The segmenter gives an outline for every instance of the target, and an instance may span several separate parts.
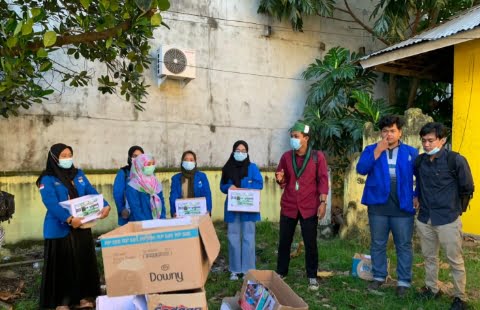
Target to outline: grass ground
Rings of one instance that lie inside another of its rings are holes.
[[[395,294],[395,286],[387,287],[377,294],[366,291],[367,282],[353,277],[350,274],[353,253],[368,253],[368,245],[358,240],[343,240],[335,238],[330,240],[319,240],[319,270],[335,272],[334,276],[328,278],[320,279],[320,289],[315,292],[308,291],[304,271],[304,257],[303,253],[291,260],[290,271],[286,281],[295,292],[306,301],[311,309],[393,309],[409,310],[448,309],[451,302],[451,297],[445,296],[437,300],[423,301],[417,299],[413,288],[404,299],[397,298]],[[224,297],[233,296],[241,289],[242,281],[230,281],[227,265],[227,251],[226,230],[223,223],[215,223],[217,233],[221,243],[221,253],[209,277],[206,287],[209,309],[216,310],[220,308],[221,301]],[[275,269],[277,255],[276,251],[278,242],[278,223],[260,222],[257,226],[257,269]],[[475,242],[465,243],[464,250],[467,274],[467,292],[469,296],[471,309],[480,309],[480,246]],[[38,300],[41,275],[41,270],[28,265],[11,269],[20,276],[25,283],[22,297],[15,300],[14,309],[28,310],[38,309]],[[415,241],[415,252],[413,272],[414,278],[413,284],[415,288],[423,286],[424,271],[418,243]],[[391,261],[389,270],[392,278],[396,278],[395,271],[396,262],[392,243],[389,245],[388,254]],[[448,289],[451,278],[445,264],[441,264],[440,279]],[[42,248],[36,244],[8,245],[14,255],[25,246],[27,253],[33,247]],[[295,240],[300,241],[299,234]]]

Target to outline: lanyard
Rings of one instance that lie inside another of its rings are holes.
[[[300,178],[303,173],[310,158],[311,152],[311,146],[309,145],[307,149],[306,155],[301,168],[299,169],[298,169],[296,161],[296,155],[294,150],[292,150],[293,154],[292,155],[292,159],[293,169],[297,179],[296,181],[295,188],[298,192],[299,188],[298,179]]]

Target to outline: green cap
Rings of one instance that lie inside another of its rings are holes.
[[[302,132],[300,133],[308,134],[310,130],[310,126],[307,125],[302,122],[298,121],[294,124],[294,125],[290,130],[290,132],[295,131]]]

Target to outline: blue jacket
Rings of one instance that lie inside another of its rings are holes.
[[[241,180],[240,188],[245,188],[256,189],[260,190],[263,189],[263,179],[259,169],[254,163],[250,163],[248,170],[248,175]],[[234,222],[235,214],[240,214],[240,221],[253,221],[255,222],[261,220],[260,213],[253,212],[243,212],[227,211],[228,199],[228,195],[224,204],[224,221],[228,223]],[[228,180],[228,182],[224,184],[220,183],[220,189],[222,193],[227,194],[229,189],[233,184],[233,180]]]
[[[39,188],[42,200],[47,209],[47,212],[44,221],[43,234],[45,239],[51,239],[62,238],[68,235],[71,231],[71,227],[66,222],[70,214],[68,210],[60,206],[59,202],[61,202],[69,200],[67,187],[56,177],[47,175],[47,176],[42,177]],[[90,183],[83,171],[79,169],[78,172],[73,181],[79,197],[92,194],[99,194]],[[104,200],[104,207],[109,206],[108,202]]]
[[[127,184],[126,191],[126,198],[130,208],[130,214],[129,221],[138,221],[149,220],[153,219],[150,203],[150,195],[146,193],[141,192],[128,185]],[[166,218],[165,200],[164,202],[163,190],[157,194],[161,201],[162,205],[161,218],[164,219]]]
[[[212,203],[211,192],[208,179],[205,173],[201,172],[197,170],[194,175],[194,179],[193,183],[194,187],[193,189],[195,198],[200,197],[206,197],[207,212],[211,212],[212,208]],[[181,181],[182,177],[182,173],[178,173],[173,176],[171,180],[171,187],[169,200],[170,204],[170,213],[172,217],[175,212],[175,201],[178,199],[182,199],[182,185]]]
[[[123,225],[127,223],[131,218],[126,219],[122,218],[121,213],[127,206],[126,201],[126,189],[128,181],[129,173],[129,169],[127,173],[123,170],[125,169],[120,169],[117,173],[114,181],[113,188],[113,198],[114,198],[117,210],[118,221],[118,225]]]
[[[374,158],[374,151],[377,144],[373,144],[366,147],[362,153],[356,168],[357,172],[362,175],[367,175],[367,177],[361,202],[366,206],[386,203],[388,199],[390,191],[390,178],[388,164],[387,153],[385,150],[376,161]],[[413,180],[415,159],[418,155],[418,150],[406,144],[400,143],[398,153],[396,166],[397,188],[397,193],[400,205],[400,209],[411,214],[415,214],[415,210],[413,206],[414,189]]]

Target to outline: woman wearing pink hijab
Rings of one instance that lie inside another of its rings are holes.
[[[130,218],[131,221],[140,221],[154,219],[164,219],[166,216],[166,212],[162,186],[158,179],[154,175],[156,163],[154,158],[149,155],[142,154],[133,159],[132,166],[130,173],[130,179],[126,191],[126,198],[129,205],[131,213]]]

